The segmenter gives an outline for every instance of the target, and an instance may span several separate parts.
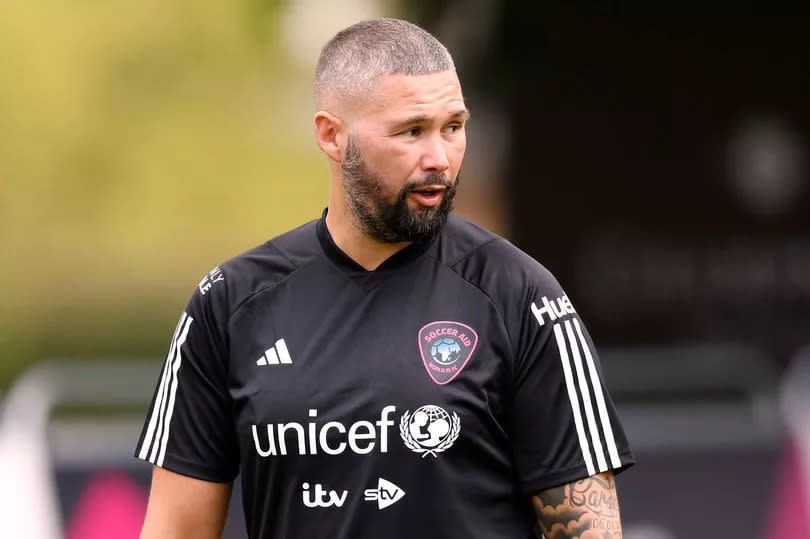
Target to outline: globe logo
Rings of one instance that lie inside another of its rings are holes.
[[[436,340],[431,347],[431,356],[433,360],[442,365],[449,365],[456,362],[461,356],[461,348],[459,344],[454,338],[444,337]]]
[[[409,422],[409,431],[413,439],[420,445],[424,447],[433,448],[437,446],[446,438],[450,431],[450,415],[443,409],[434,405],[426,405],[416,410],[412,415]]]
[[[412,412],[406,411],[400,421],[400,434],[406,446],[414,452],[421,453],[423,458],[429,454],[436,458],[436,454],[444,451],[453,445],[460,432],[460,418],[454,411],[452,416],[441,407],[434,405],[425,405]]]

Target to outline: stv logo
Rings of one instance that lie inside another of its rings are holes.
[[[399,487],[393,483],[383,478],[378,478],[378,485],[376,489],[366,489],[364,492],[364,501],[376,501],[379,510],[385,509],[398,501],[405,496],[405,492]]]

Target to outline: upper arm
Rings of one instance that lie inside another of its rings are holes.
[[[507,314],[507,326],[513,328],[515,353],[513,397],[511,405],[510,434],[522,487],[527,494],[612,470],[617,472],[633,464],[633,458],[615,407],[608,393],[597,351],[585,326],[573,304],[554,277],[543,267],[535,263],[524,268],[518,308]]]
[[[218,282],[211,288],[204,288],[193,295],[176,328],[162,369],[157,379],[151,405],[135,453],[136,457],[162,468],[202,480],[214,482],[230,482],[237,476],[239,468],[239,454],[233,412],[233,402],[228,388],[229,378],[227,336],[227,319],[228,307],[224,298],[224,283]]]
[[[231,483],[218,483],[200,480],[179,474],[154,466],[146,517],[140,539],[221,539],[231,492]]]
[[[532,497],[532,501],[536,511],[540,528],[546,539],[620,539],[622,535],[618,501],[614,478],[612,472],[605,472],[554,488],[547,489]]]
[[[147,513],[142,538],[190,539],[221,537],[231,491],[231,483],[238,473],[239,456],[232,410],[232,400],[228,390],[228,373],[225,322],[228,311],[222,278],[211,284],[221,273],[207,277],[208,285],[199,288],[192,297],[176,328],[162,369],[158,377],[154,394],[135,453],[137,457],[154,465]]]

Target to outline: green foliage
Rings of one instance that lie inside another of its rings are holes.
[[[311,138],[310,74],[289,64],[279,43],[277,2],[198,0],[64,3],[8,0],[0,17],[0,240],[2,244],[0,327],[0,383],[4,383],[28,361],[53,356],[162,354],[175,319],[200,276],[221,261],[303,221],[317,217],[326,200],[326,168]]]

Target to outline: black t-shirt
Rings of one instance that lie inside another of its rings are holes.
[[[199,283],[175,331],[135,456],[174,472],[209,481],[228,482],[241,475],[247,529],[250,538],[535,538],[536,519],[530,500],[531,494],[606,470],[620,471],[634,463],[628,443],[606,389],[594,346],[573,305],[550,272],[506,240],[453,215],[434,241],[410,244],[370,273],[351,260],[332,241],[323,218],[284,234],[215,268]]]

